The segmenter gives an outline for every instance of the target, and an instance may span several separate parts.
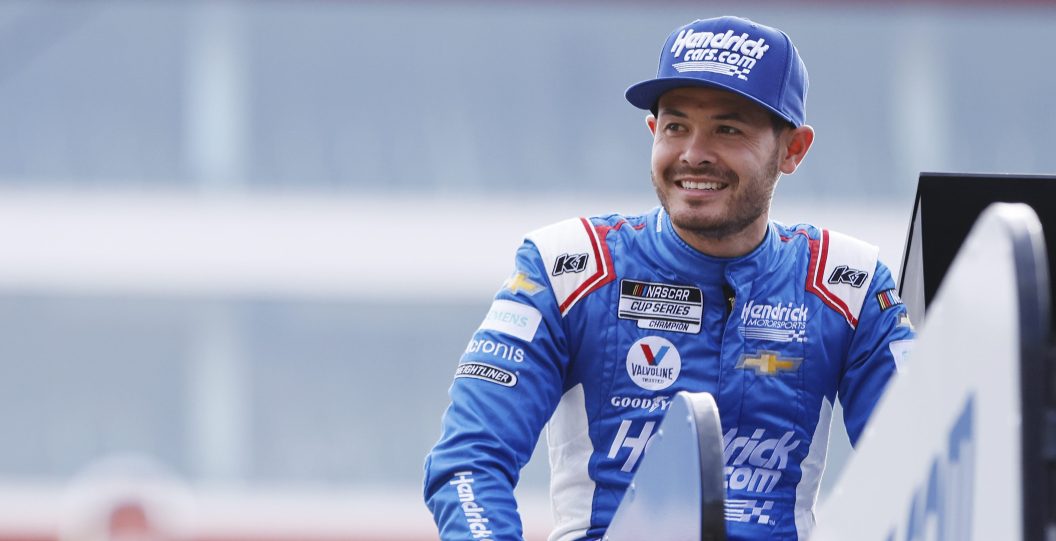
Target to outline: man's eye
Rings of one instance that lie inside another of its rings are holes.
[[[680,124],[674,123],[670,123],[665,126],[665,131],[672,132],[676,132],[681,131],[685,128]]]
[[[719,126],[717,130],[719,133],[731,135],[740,133],[739,129],[729,126]]]

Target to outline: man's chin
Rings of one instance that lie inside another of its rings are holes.
[[[731,224],[724,220],[713,218],[706,218],[694,215],[688,216],[672,214],[670,219],[678,231],[682,232],[710,238],[721,238],[732,233],[731,228]]]
[[[732,220],[725,216],[704,216],[697,212],[680,212],[676,209],[675,213],[670,213],[671,220],[677,230],[681,233],[714,240],[721,240],[738,234],[746,230],[755,220],[741,221]]]

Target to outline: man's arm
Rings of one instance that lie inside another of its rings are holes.
[[[426,502],[433,514],[443,540],[522,539],[522,529],[513,492],[521,469],[529,459],[542,428],[551,415],[563,391],[563,383],[568,361],[567,346],[557,303],[549,284],[546,269],[535,246],[527,240],[518,251],[515,272],[497,294],[479,329],[474,333],[459,363],[449,393],[452,402],[443,415],[441,438],[426,459],[424,488]]]
[[[874,408],[889,380],[902,364],[911,347],[915,335],[905,307],[898,298],[894,282],[886,266],[877,262],[875,273],[862,307],[857,328],[851,343],[845,368],[839,387],[840,401],[844,409],[845,424],[852,445],[856,444]]]

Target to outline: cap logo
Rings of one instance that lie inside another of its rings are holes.
[[[726,16],[694,21],[671,32],[661,48],[655,77],[628,87],[624,95],[633,106],[656,113],[662,95],[674,89],[688,86],[709,87],[738,94],[755,102],[796,127],[804,125],[808,78],[806,68],[790,38],[780,30],[739,17]]]
[[[692,28],[682,30],[673,42],[670,52],[678,59],[684,60],[671,65],[680,73],[689,72],[710,72],[733,76],[746,81],[749,72],[771,47],[765,43],[765,38],[753,39],[745,32],[735,36],[732,29],[723,33],[703,32],[694,32]]]

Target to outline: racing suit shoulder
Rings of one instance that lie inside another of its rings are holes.
[[[842,315],[852,329],[857,327],[864,301],[875,277],[879,251],[878,247],[856,238],[833,230],[818,228],[808,224],[799,224],[792,227],[779,226],[782,230],[782,237],[786,239],[801,235],[806,237],[810,252],[810,258],[805,286],[807,291],[819,297],[825,305]]]
[[[641,229],[637,224],[640,217],[625,218],[617,213],[604,216],[570,218],[535,230],[526,235],[525,240],[535,246],[544,266],[549,272],[548,278],[562,316],[566,315],[573,306],[594,291],[616,279],[612,255],[606,238],[611,231],[620,229],[626,224],[630,224],[630,229]]]

